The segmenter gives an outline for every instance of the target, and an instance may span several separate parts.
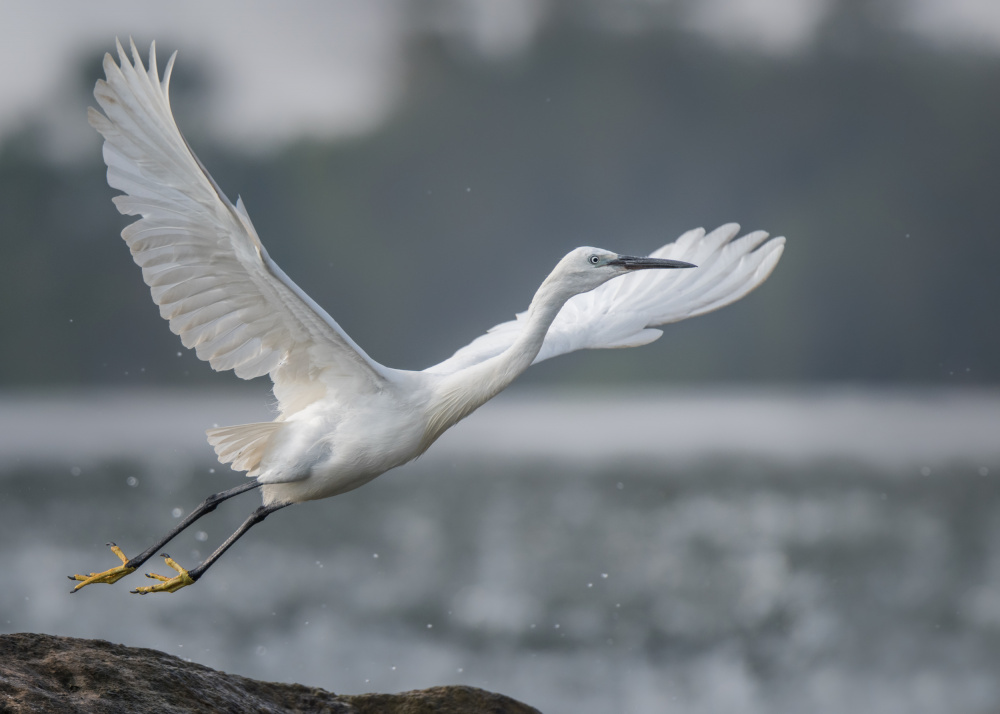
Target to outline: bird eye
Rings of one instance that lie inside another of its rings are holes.
[[[599,258],[597,255],[594,255],[590,256],[589,261],[591,264],[596,265],[599,263]]]

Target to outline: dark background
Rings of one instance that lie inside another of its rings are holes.
[[[526,307],[535,288],[559,257],[578,244],[646,254],[690,228],[733,221],[789,238],[785,257],[765,286],[743,302],[713,315],[670,328],[660,342],[644,349],[572,355],[533,369],[526,379],[569,382],[654,380],[672,384],[739,381],[995,384],[1000,378],[998,195],[1000,187],[1000,61],[996,54],[937,48],[880,21],[866,3],[837,2],[810,45],[791,53],[771,54],[710,43],[661,19],[623,33],[601,23],[579,3],[553,3],[538,36],[516,56],[493,60],[431,30],[407,34],[404,95],[389,118],[364,135],[331,141],[301,140],[267,152],[236,153],[205,133],[204,99],[215,90],[195,51],[179,57],[172,89],[177,119],[199,155],[231,197],[241,194],[272,257],[375,358],[393,367],[419,369],[437,362],[488,328]],[[118,235],[126,221],[111,205],[97,136],[84,159],[53,161],[44,135],[30,120],[0,144],[0,346],[2,387],[108,384],[152,385],[237,382],[234,376],[216,376],[169,334]],[[76,66],[80,123],[107,44]],[[163,58],[173,50],[170,37],[156,37]]]

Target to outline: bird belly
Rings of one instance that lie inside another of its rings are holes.
[[[394,408],[381,409],[374,407],[329,419],[311,417],[316,424],[302,430],[303,434],[297,439],[293,436],[286,448],[276,450],[273,463],[286,465],[284,469],[263,470],[259,479],[265,505],[327,498],[359,487],[385,472],[411,460],[419,454],[424,421],[416,411]]]

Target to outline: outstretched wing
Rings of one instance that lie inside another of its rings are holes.
[[[162,314],[186,347],[192,348],[217,371],[232,369],[244,380],[270,373],[284,417],[335,390],[365,391],[382,387],[391,372],[367,356],[331,317],[285,275],[266,252],[240,199],[234,207],[190,149],[173,119],[168,96],[168,86],[175,55],[171,57],[160,81],[153,44],[147,72],[132,42],[132,62],[118,42],[119,67],[109,53],[103,62],[107,80],[98,80],[94,95],[105,114],[91,108],[88,121],[105,137],[103,152],[109,185],[125,193],[113,200],[122,214],[142,216],[121,232]]]
[[[762,283],[771,273],[783,252],[784,237],[767,240],[768,233],[757,231],[733,240],[740,230],[737,224],[727,224],[706,235],[703,229],[691,230],[653,253],[651,257],[683,260],[699,267],[689,270],[648,270],[616,278],[589,292],[574,296],[562,308],[548,331],[535,363],[559,355],[582,349],[630,347],[650,343],[663,334],[655,327],[713,311],[740,299]],[[426,371],[445,374],[454,372],[499,354],[514,342],[527,315],[520,312],[514,320],[497,325],[446,360]]]

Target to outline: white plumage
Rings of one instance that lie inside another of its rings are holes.
[[[740,229],[737,224],[726,224],[707,234],[701,228],[688,231],[677,240],[653,252],[651,257],[681,260],[697,265],[699,270],[676,272],[643,272],[622,280],[613,281],[568,299],[550,327],[534,363],[581,349],[616,348],[640,346],[656,341],[663,333],[655,327],[714,311],[740,299],[763,282],[775,267],[783,251],[784,238],[775,238],[767,242],[768,234],[759,230],[732,241]],[[451,357],[426,371],[449,372],[476,363],[509,347],[527,316],[523,311],[513,320],[495,326]]]
[[[577,248],[560,261],[536,293],[528,310],[497,326],[444,361],[421,372],[395,370],[374,362],[323,309],[288,278],[267,254],[240,199],[233,205],[190,149],[173,119],[167,91],[175,54],[160,78],[153,46],[146,70],[133,43],[131,61],[118,43],[119,64],[108,54],[104,61],[106,79],[98,82],[94,92],[103,114],[91,108],[89,121],[105,138],[103,150],[109,184],[124,193],[113,200],[123,214],[141,216],[121,233],[172,331],[216,370],[231,369],[244,380],[269,374],[280,411],[274,422],[210,429],[207,434],[221,461],[257,479],[267,512],[292,502],[330,496],[354,488],[420,454],[445,430],[506,387],[532,363],[580,349],[626,347],[647,344],[662,335],[657,326],[709,312],[741,298],[764,281],[778,262],[785,241],[757,231],[737,239],[738,225],[726,225],[706,235],[702,229],[691,231],[651,254],[654,260],[631,258],[595,248]],[[194,574],[194,579],[238,537],[240,531]],[[651,270],[647,268],[688,268],[693,270]]]

